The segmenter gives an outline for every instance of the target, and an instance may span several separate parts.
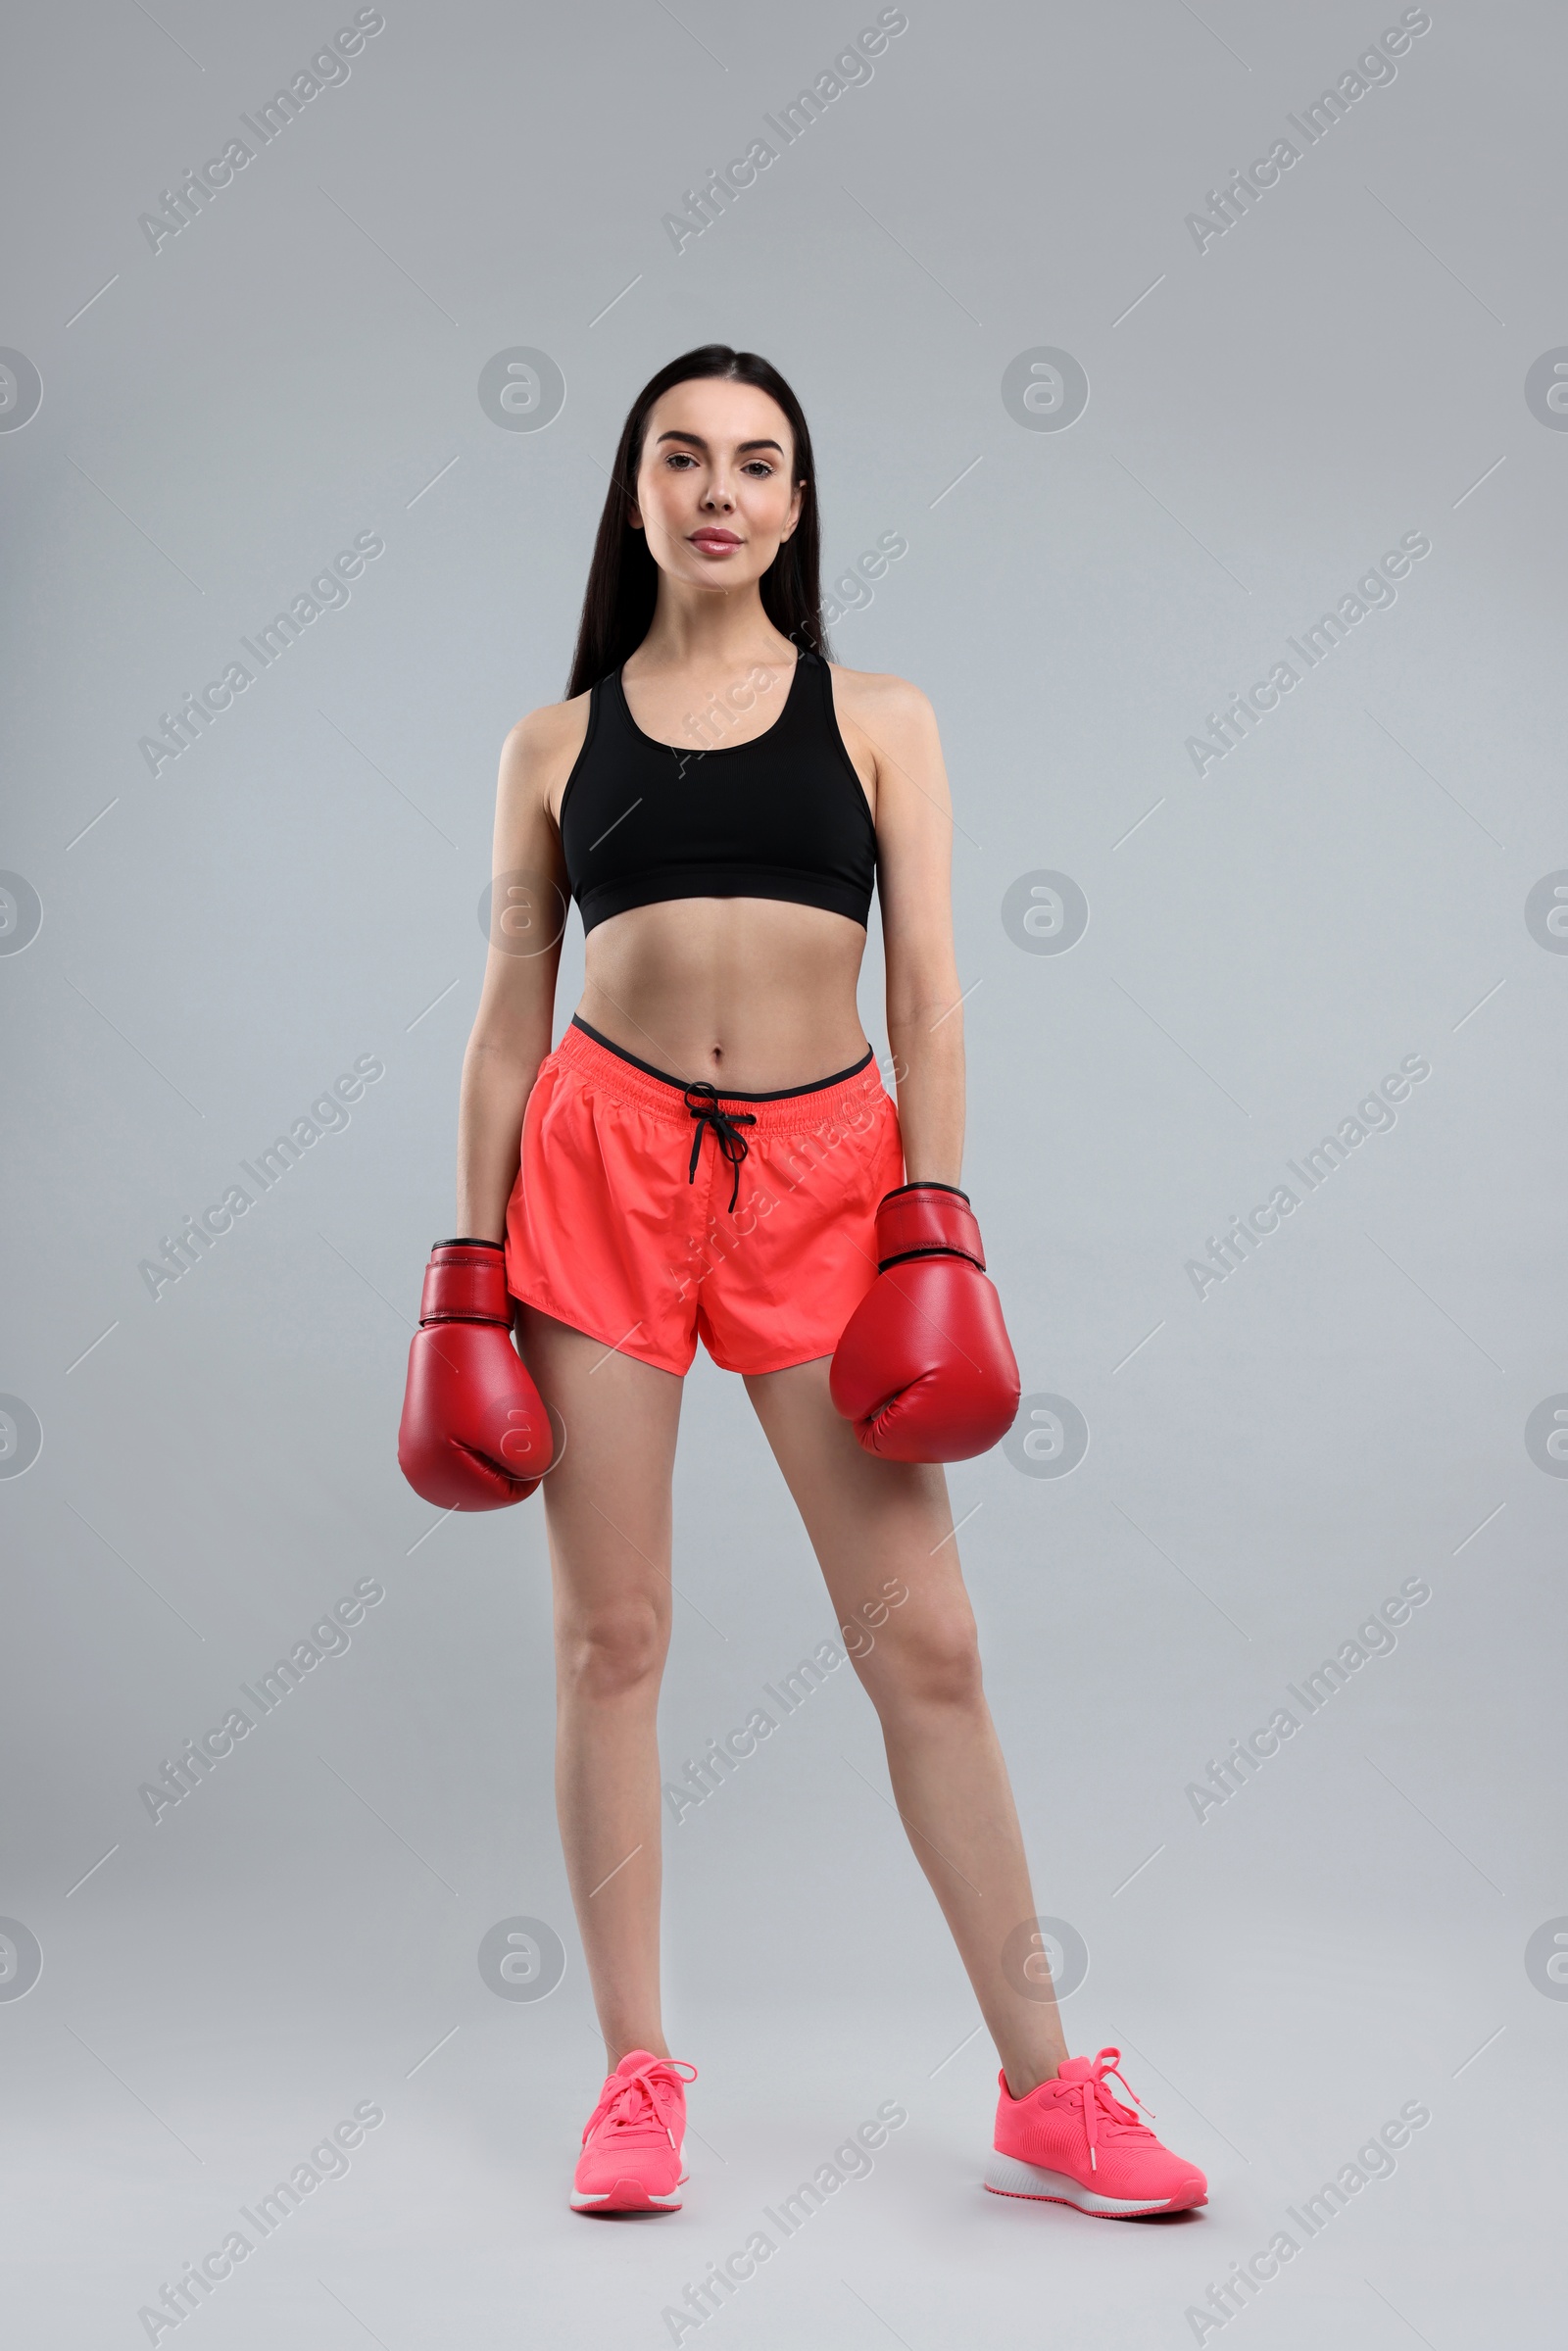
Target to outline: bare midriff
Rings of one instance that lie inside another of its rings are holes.
[[[856,993],[868,933],[846,915],[791,902],[750,898],[686,898],[628,909],[596,925],[586,940],[584,992],[577,1008],[583,1020],[622,1050],[687,1083],[702,1079],[724,1091],[766,1093],[814,1084],[858,1062],[868,1049]]]

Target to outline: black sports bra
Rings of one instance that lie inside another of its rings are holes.
[[[618,670],[592,686],[586,736],[564,792],[559,825],[569,883],[587,932],[608,917],[640,906],[690,897],[757,897],[820,906],[866,925],[876,869],[877,839],[866,798],[837,727],[828,664],[814,652],[799,654],[783,710],[773,725],[749,742],[702,751],[660,743],[643,733],[630,714]]]

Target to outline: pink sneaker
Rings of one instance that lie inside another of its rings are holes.
[[[583,2151],[576,2167],[570,2202],[574,2210],[591,2213],[678,2210],[685,2126],[684,2081],[697,2079],[696,2067],[637,2050],[627,2053],[605,2082],[603,2093],[583,2132]]]
[[[1056,2078],[1039,2084],[1023,2098],[1013,2099],[1003,2072],[995,2136],[995,2157],[985,2173],[984,2186],[999,2194],[1064,2202],[1096,2217],[1128,2218],[1188,2209],[1207,2202],[1207,2181],[1200,2169],[1172,2154],[1105,2085],[1112,2073],[1141,2107],[1118,2070],[1120,2050],[1105,2046],[1094,2061],[1082,2056],[1065,2059]]]

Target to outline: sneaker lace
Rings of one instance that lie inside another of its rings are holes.
[[[1089,2073],[1069,2085],[1069,2095],[1080,2099],[1092,2169],[1098,2170],[1097,2142],[1102,2131],[1105,2138],[1130,2135],[1153,2137],[1135,2114],[1106,2088],[1106,2078],[1113,2075],[1143,2113],[1152,2114],[1127,2083],[1119,2069],[1120,2050],[1108,2045],[1100,2050]]]
[[[662,2060],[629,2074],[609,2077],[602,2096],[583,2132],[583,2145],[601,2126],[607,2131],[625,2131],[654,2125],[662,2129],[673,2148],[676,2144],[668,2117],[675,2093],[676,2081],[695,2081],[698,2070],[682,2061]]]

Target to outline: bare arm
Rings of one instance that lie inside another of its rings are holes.
[[[951,901],[951,800],[935,716],[925,696],[901,678],[867,676],[856,714],[875,752],[879,876],[886,966],[886,1005],[907,1181],[960,1185],[965,1112],[962,1005],[954,947]]]
[[[552,1046],[556,982],[568,901],[559,831],[551,810],[586,730],[587,697],[540,709],[514,728],[502,746],[491,871],[495,877],[490,945],[480,1004],[465,1055],[460,1102],[456,1234],[497,1242],[504,1237],[507,1204],[517,1173],[523,1111],[541,1061]]]

